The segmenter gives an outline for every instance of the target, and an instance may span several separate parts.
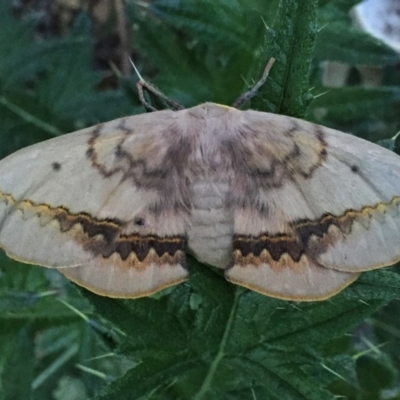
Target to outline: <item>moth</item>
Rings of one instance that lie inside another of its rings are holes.
[[[268,296],[299,301],[321,300],[331,297],[358,278],[360,272],[390,265],[400,260],[400,158],[390,151],[354,136],[294,118],[251,110],[241,111],[238,107],[256,92],[268,74],[270,63],[260,81],[231,107],[208,103],[187,109],[159,111],[117,119],[43,142],[18,151],[0,162],[0,244],[9,256],[19,261],[57,269],[72,281],[100,295],[124,298],[147,296],[163,288],[187,280],[189,275],[185,254],[190,253],[201,262],[224,269],[225,279]]]

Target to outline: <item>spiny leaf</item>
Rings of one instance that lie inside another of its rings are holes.
[[[141,362],[122,381],[115,384],[115,394],[112,384],[98,399],[130,393],[137,397],[149,395],[152,389],[161,385],[160,391],[166,396],[198,399],[205,398],[217,398],[224,393],[246,390],[250,393],[254,382],[270,391],[273,381],[279,387],[284,398],[309,399],[328,398],[326,390],[301,372],[305,366],[321,369],[321,363],[318,353],[312,355],[306,352],[306,348],[315,349],[333,338],[346,332],[389,300],[400,297],[400,277],[385,270],[366,274],[365,278],[329,301],[306,304],[298,304],[267,298],[256,293],[232,286],[218,274],[193,261],[193,268],[190,283],[176,287],[171,294],[155,299],[139,299],[134,302],[112,300],[85,293],[97,310],[126,333],[126,340],[120,349],[127,355]],[[197,297],[196,308],[192,308],[189,300],[193,296]],[[331,373],[331,381],[337,378]]]
[[[365,33],[351,26],[350,23],[338,22],[326,22],[326,25],[323,24],[318,36],[315,55],[318,60],[329,60],[345,62],[354,65],[368,65],[381,66],[395,64],[400,61],[400,56],[392,49],[380,41]]]
[[[33,353],[34,345],[32,331],[28,328],[23,328],[18,334],[8,341],[8,345],[6,349],[2,345],[2,356],[6,358],[1,363],[2,365],[0,378],[2,383],[0,390],[0,395],[3,400],[27,399],[32,399],[31,384],[33,379],[34,367],[34,360]],[[6,330],[6,325],[2,324],[3,335]],[[0,341],[5,340],[0,333]],[[23,365],[23,372],[20,370]]]
[[[260,110],[283,114],[291,116],[302,117],[305,113],[307,107],[312,98],[309,92],[309,73],[314,45],[317,32],[316,21],[317,2],[313,0],[305,2],[300,2],[293,0],[282,0],[272,28],[267,29],[265,42],[263,46],[263,55],[261,59],[264,65],[273,56],[276,60],[268,80],[260,91],[257,97],[252,103],[252,107]]]

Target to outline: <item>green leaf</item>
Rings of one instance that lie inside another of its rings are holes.
[[[264,32],[263,18],[269,20],[275,14],[273,6],[252,4],[258,12],[250,11],[248,1],[241,0],[234,3],[222,2],[216,3],[208,0],[179,2],[165,0],[152,3],[147,12],[152,16],[156,14],[157,18],[138,19],[138,44],[142,52],[148,59],[147,63],[154,65],[160,69],[154,81],[169,97],[177,99],[187,107],[206,101],[212,101],[224,104],[232,104],[242,91],[244,86],[243,77],[250,77],[256,58],[259,54],[260,39]],[[134,8],[131,15],[137,18],[137,12]],[[179,30],[173,28],[172,22],[179,26]],[[200,6],[203,12],[194,11]],[[252,25],[252,29],[245,28]],[[240,36],[240,43],[236,41]],[[227,42],[232,43],[227,47]]]
[[[350,15],[350,9],[360,1],[354,0],[325,0],[320,3],[318,15],[318,19],[320,30],[317,38],[315,56],[318,61],[322,61],[329,60],[338,61],[353,65],[370,65],[378,66],[398,64],[400,57],[393,49],[366,33],[357,28],[353,22]]]
[[[252,107],[261,110],[298,117],[302,117],[305,113],[308,105],[312,98],[309,92],[309,74],[314,44],[317,32],[316,21],[317,1],[313,0],[305,2],[300,2],[293,0],[282,0],[272,28],[268,28],[261,59],[264,65],[272,56],[276,59],[268,81],[259,92],[257,97],[252,103]]]
[[[397,132],[400,125],[396,120],[397,110],[400,104],[400,87],[387,87],[369,88],[354,86],[355,87],[330,88],[321,95],[315,97],[309,108],[307,117],[311,121],[341,130],[354,133],[361,137],[370,139],[375,141],[393,136]],[[389,122],[393,121],[393,126],[386,126],[382,123],[386,121]]]
[[[247,26],[243,23],[248,13],[244,12],[244,4],[237,0],[222,0],[217,3],[210,0],[187,0],[184,2],[179,2],[168,0],[156,0],[151,3],[149,11],[166,22],[174,27],[174,29],[179,29],[191,36],[196,37],[207,43],[213,42],[213,45],[218,47],[227,45],[232,49],[239,47],[245,52],[248,48],[244,33]],[[198,13],[200,6],[202,10],[201,14]],[[233,26],[232,21],[238,22]],[[219,24],[214,24],[217,19]]]
[[[326,22],[325,27],[321,21],[322,27],[318,35],[315,55],[318,60],[328,60],[344,62],[353,65],[368,65],[381,66],[395,64],[400,61],[400,56],[392,49],[384,43],[361,31],[353,27],[348,23],[340,21],[338,22]]]
[[[365,393],[363,398],[372,400],[380,398],[382,390],[390,388],[394,382],[394,376],[393,371],[386,363],[386,365],[381,361],[369,356],[365,356],[358,359],[356,364],[357,376],[361,388]]]
[[[28,399],[32,399],[31,385],[33,378],[34,367],[33,348],[34,350],[33,335],[29,328],[21,330],[11,341],[9,337],[7,349],[0,345],[3,360],[1,363],[1,373],[0,378],[1,380],[0,395],[3,400]],[[7,329],[7,325],[2,324],[2,334],[0,334],[0,340],[4,340],[4,334]]]
[[[232,286],[217,273],[193,261],[190,282],[186,284],[177,286],[171,294],[157,299],[139,299],[133,302],[102,298],[85,291],[85,295],[100,313],[126,333],[126,339],[120,350],[140,363],[122,379],[108,387],[97,399],[115,399],[130,395],[135,397],[148,396],[157,388],[160,398],[213,398],[238,391],[250,394],[256,386],[270,393],[280,389],[279,395],[284,398],[307,399],[330,398],[328,392],[317,383],[317,379],[304,373],[304,368],[319,370],[323,369],[318,353],[311,354],[307,349],[316,349],[334,337],[344,334],[387,301],[400,297],[400,276],[386,271],[376,271],[363,275],[361,280],[329,301],[300,304],[271,299],[253,292]],[[338,377],[325,371],[325,379],[328,383]],[[193,309],[190,300],[195,295],[197,306]]]
[[[320,8],[329,7],[331,7],[338,11],[342,11],[341,12],[346,14],[346,16],[352,7],[353,7],[361,1],[357,0],[320,0],[319,3]]]

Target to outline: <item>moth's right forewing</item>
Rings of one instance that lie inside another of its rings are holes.
[[[242,166],[237,179],[247,190],[241,189],[236,196],[234,250],[234,265],[225,272],[229,280],[269,295],[290,299],[306,300],[323,299],[339,291],[354,280],[359,272],[390,265],[400,259],[400,158],[386,149],[350,135],[288,117],[261,113],[247,112],[249,132],[246,141],[237,142],[237,152],[247,153],[247,157],[242,159]],[[240,193],[252,194],[241,201]]]

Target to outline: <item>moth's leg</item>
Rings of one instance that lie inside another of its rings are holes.
[[[260,87],[264,84],[268,77],[270,71],[275,61],[275,58],[271,58],[267,64],[265,68],[262,76],[257,83],[252,86],[248,91],[243,94],[233,103],[233,107],[235,108],[239,108],[249,100],[256,95],[256,94]]]

